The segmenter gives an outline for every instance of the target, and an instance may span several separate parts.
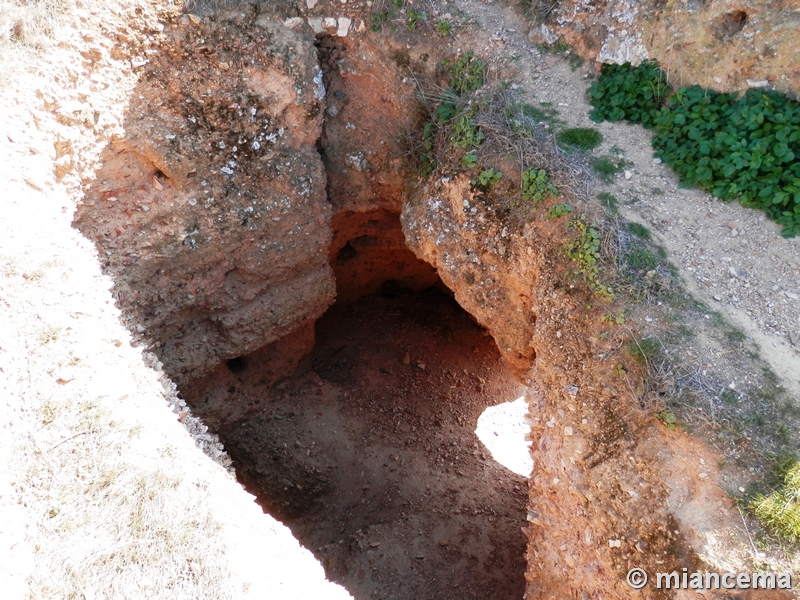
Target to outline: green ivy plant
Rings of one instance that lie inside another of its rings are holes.
[[[567,215],[572,212],[573,208],[568,204],[561,203],[563,204],[556,204],[552,206],[548,209],[547,218],[551,220],[559,218]]]
[[[685,184],[698,186],[725,201],[737,199],[745,206],[760,209],[783,227],[782,235],[789,237],[800,234],[800,159],[800,104],[776,92],[751,89],[742,98],[693,86],[678,90],[658,118],[653,144],[656,156],[672,167]]]
[[[460,115],[453,128],[451,136],[451,147],[463,149],[480,146],[485,137],[474,120],[474,114],[477,110],[470,110]]]
[[[627,120],[655,130],[652,142],[656,156],[672,167],[684,184],[698,186],[724,201],[738,200],[745,206],[761,209],[782,227],[782,236],[791,237],[800,234],[800,104],[779,92],[750,89],[742,96],[705,89],[699,86],[683,87],[672,93],[666,85],[666,78],[654,61],[632,68],[628,65],[605,65],[599,80],[591,85],[589,95],[594,108],[591,114],[592,120]]]
[[[477,164],[477,155],[475,151],[471,151],[464,154],[461,160],[462,164],[468,168],[473,169]]]
[[[487,190],[492,186],[498,183],[502,180],[502,172],[493,168],[489,168],[481,171],[477,178],[473,179],[471,182],[472,185],[480,189]]]
[[[445,59],[441,63],[446,70],[449,77],[449,86],[451,90],[460,96],[476,90],[482,86],[485,80],[485,76],[487,65],[484,61],[477,59],[471,51],[464,52],[454,63]]]
[[[591,104],[595,107],[589,115],[594,122],[627,120],[631,122],[640,123],[646,127],[652,127],[659,109],[671,92],[665,76],[656,61],[647,61],[634,68],[628,62],[622,65],[608,64],[602,66],[600,78],[591,84],[588,92]]]
[[[614,296],[613,288],[601,281],[599,268],[601,239],[599,230],[587,222],[585,215],[569,220],[569,227],[578,233],[573,240],[567,244],[566,253],[569,259],[576,264],[576,268],[591,289],[602,299],[608,301],[613,300]]]
[[[523,199],[534,202],[539,202],[548,197],[559,195],[559,190],[550,181],[546,171],[543,169],[530,168],[522,172],[521,185]]]
[[[407,10],[407,27],[409,31],[414,31],[419,23],[426,20],[426,14],[412,9]]]

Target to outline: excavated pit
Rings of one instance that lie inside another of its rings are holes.
[[[242,369],[224,366],[183,392],[193,407],[214,425],[234,461],[238,476],[266,510],[289,525],[296,537],[320,559],[329,577],[345,586],[357,598],[430,599],[452,597],[507,599],[522,597],[524,591],[525,511],[527,480],[497,463],[475,434],[478,418],[487,407],[519,398],[523,390],[505,367],[493,342],[449,296],[432,289],[417,293],[401,288],[333,306],[316,324],[316,344],[293,376],[267,386],[260,356],[242,358]],[[247,404],[247,414],[233,421],[220,422],[214,407]]]
[[[416,258],[405,245],[398,214],[383,209],[359,213],[345,212],[335,216],[330,259],[336,278],[338,301],[319,320],[249,355],[228,359],[208,375],[183,386],[181,394],[220,437],[234,462],[238,479],[257,497],[264,510],[286,523],[303,545],[312,550],[325,567],[328,577],[344,586],[357,598],[429,599],[458,596],[502,600],[522,597],[525,586],[525,511],[528,480],[496,462],[475,433],[480,415],[489,407],[518,399],[525,391],[505,365],[493,340],[453,299],[430,265]],[[500,436],[497,426],[489,435]]]
[[[152,58],[133,95],[125,119],[125,134],[108,145],[74,224],[95,243],[114,282],[113,293],[129,327],[159,358],[191,408],[220,437],[233,460],[239,480],[321,560],[330,578],[343,584],[357,599],[520,598],[524,592],[527,479],[498,464],[476,434],[478,419],[487,408],[520,398],[524,389],[504,363],[492,338],[455,302],[431,265],[417,258],[407,246],[399,218],[410,173],[397,144],[402,128],[414,125],[413,94],[384,52],[325,35],[313,39],[266,20],[254,28],[245,21],[199,29],[186,24],[173,29],[174,43]],[[214,42],[215,56],[191,48]]]

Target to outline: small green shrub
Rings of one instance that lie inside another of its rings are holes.
[[[591,162],[592,167],[598,175],[601,181],[605,183],[611,183],[613,180],[615,175],[623,171],[628,162],[623,159],[606,156],[594,158]]]
[[[407,27],[409,31],[414,31],[419,23],[426,20],[426,14],[412,9],[407,10]]]
[[[474,169],[477,164],[477,155],[475,151],[466,152],[462,157],[461,161],[463,165],[470,169]]]
[[[618,199],[614,195],[607,192],[602,192],[597,195],[597,199],[600,201],[602,206],[607,209],[608,213],[615,214],[618,212]]]
[[[451,147],[458,148],[464,149],[479,146],[486,137],[480,130],[474,119],[474,111],[469,111],[460,115],[453,128],[451,136]]]
[[[389,17],[389,12],[386,10],[382,10],[382,11],[370,14],[371,25],[370,23],[370,28],[373,32],[377,32],[381,31],[383,25],[388,21]]]
[[[626,253],[624,260],[629,267],[637,270],[648,271],[655,269],[658,265],[658,259],[647,247],[634,247],[627,255]]]
[[[436,125],[432,119],[424,124],[422,135],[423,136],[419,158],[420,164],[420,175],[426,179],[432,173],[436,166],[437,162],[435,152],[435,145]]]
[[[452,25],[448,21],[442,20],[437,23],[436,28],[437,33],[441,36],[445,37],[451,33],[452,29]]]
[[[542,169],[531,168],[523,171],[521,185],[523,199],[528,201],[539,202],[550,196],[558,196],[559,192],[557,188],[550,181],[546,171]]]
[[[601,317],[601,321],[609,325],[621,325],[625,323],[626,319],[624,310],[615,315],[612,311],[608,311]]]
[[[472,180],[472,184],[477,187],[485,190],[498,183],[502,180],[502,172],[493,168],[482,170],[476,179]]]
[[[667,411],[663,411],[656,414],[656,418],[657,418],[668,428],[666,429],[675,430],[679,428],[677,416],[673,412]]]
[[[445,126],[449,126],[449,140],[451,148],[462,149],[466,151],[462,158],[462,163],[469,168],[475,168],[477,161],[477,154],[471,149],[478,147],[486,137],[475,121],[475,117],[481,108],[479,104],[468,105],[466,96],[480,87],[483,83],[486,63],[473,57],[472,53],[466,52],[453,62],[446,60],[439,64],[445,69],[449,79],[449,86],[441,101],[430,109],[430,119],[422,125],[421,140],[417,147],[418,169],[421,177],[428,177],[437,166],[436,143],[438,131]],[[420,13],[415,17],[415,23],[424,18],[424,14]],[[410,10],[409,18],[413,17]]]
[[[591,84],[588,94],[594,108],[589,115],[594,122],[608,121],[614,122],[624,120],[639,123],[652,129],[659,110],[671,92],[665,76],[656,61],[647,61],[634,68],[628,62],[622,65],[608,64],[603,65],[600,78]]]
[[[649,230],[644,226],[638,223],[632,222],[627,224],[627,228],[629,232],[643,240],[651,240],[651,234]]]
[[[662,354],[662,343],[656,338],[651,337],[638,340],[634,340],[628,343],[627,348],[628,354],[634,359],[644,365],[648,364],[659,358]]]
[[[592,290],[602,299],[611,301],[614,297],[614,293],[611,287],[601,281],[599,269],[601,239],[599,230],[587,222],[585,216],[581,214],[580,218],[571,219],[568,226],[576,231],[578,235],[566,246],[566,252],[569,259],[576,264],[577,269]]]
[[[558,141],[563,145],[576,148],[582,151],[589,151],[600,145],[602,141],[602,135],[596,129],[590,128],[570,128],[559,132],[557,136]]]
[[[555,204],[548,209],[547,218],[551,220],[565,216],[572,212],[573,208],[568,204]]]
[[[449,88],[458,95],[462,95],[476,90],[482,86],[485,80],[485,75],[487,67],[486,63],[479,59],[475,58],[473,52],[470,51],[463,53],[454,63],[446,59],[441,62],[446,70],[449,77]]]
[[[777,476],[781,479],[777,489],[768,495],[759,494],[751,503],[750,507],[762,523],[780,536],[792,542],[800,542],[800,464],[794,456],[779,461]]]

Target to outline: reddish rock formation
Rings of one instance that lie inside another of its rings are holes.
[[[544,31],[534,28],[532,35],[539,38],[562,36],[582,57],[603,62],[637,62],[647,58],[658,59],[675,86],[698,84],[722,91],[735,91],[755,87],[767,87],[795,95],[800,94],[800,54],[797,50],[796,34],[800,21],[800,7],[795,3],[764,0],[606,0],[588,3],[581,0],[567,0],[558,3],[547,19]]]
[[[530,386],[527,396],[531,413],[534,468],[530,488],[527,598],[630,598],[631,591],[624,578],[631,567],[644,568],[648,573],[697,568],[721,559],[742,568],[748,558],[740,551],[746,543],[737,532],[731,503],[707,472],[700,474],[699,458],[706,455],[701,445],[686,437],[668,439],[669,434],[640,408],[634,390],[622,388],[612,374],[620,348],[596,336],[599,331],[598,299],[580,285],[566,285],[569,263],[564,259],[565,226],[542,218],[529,220],[522,230],[500,219],[480,196],[473,193],[467,176],[442,177],[439,172],[405,204],[402,219],[408,242],[417,255],[434,265],[461,305],[489,330],[505,359]],[[651,587],[640,592],[648,598],[665,593]],[[717,458],[707,455],[707,463],[714,464]],[[720,554],[720,539],[727,545]],[[698,459],[686,462],[684,454]]]
[[[331,236],[331,210],[325,194],[326,175],[315,145],[321,134],[324,88],[311,35],[290,30],[263,17],[254,24],[243,15],[224,23],[185,21],[171,30],[171,43],[149,58],[126,115],[125,136],[111,144],[102,155],[102,166],[75,219],[76,226],[96,244],[116,282],[115,295],[130,320],[145,331],[172,377],[182,384],[225,359],[247,353],[276,340],[322,314],[334,299],[334,280],[327,259]]]

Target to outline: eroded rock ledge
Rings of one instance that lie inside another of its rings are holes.
[[[324,88],[311,33],[293,32],[274,20],[240,16],[222,23],[185,21],[171,28],[168,42],[151,59],[132,95],[125,121],[125,137],[114,141],[101,156],[103,165],[74,219],[82,233],[96,242],[116,283],[114,292],[125,313],[153,343],[171,377],[181,385],[225,359],[248,353],[280,338],[321,315],[335,298],[335,283],[326,255],[331,241],[331,208],[326,196],[326,176],[316,144],[322,133]]]
[[[550,221],[529,222],[521,231],[501,221],[471,190],[467,177],[438,177],[419,189],[404,207],[402,219],[408,243],[418,256],[435,265],[444,283],[454,291],[457,301],[491,333],[505,358],[529,385],[527,396],[531,412],[534,467],[529,502],[528,598],[569,597],[627,598],[632,594],[624,579],[629,569],[640,566],[649,572],[707,568],[744,567],[748,558],[739,550],[744,542],[731,517],[731,504],[707,473],[697,473],[697,463],[685,457],[706,455],[701,445],[683,436],[671,435],[640,410],[633,390],[618,389],[611,382],[617,348],[595,336],[598,322],[591,295],[565,284],[567,267],[563,257],[564,229]],[[644,595],[664,593],[649,588]]]

